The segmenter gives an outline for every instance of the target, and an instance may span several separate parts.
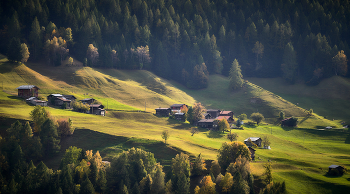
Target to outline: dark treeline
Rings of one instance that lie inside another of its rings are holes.
[[[292,84],[297,77],[303,78],[306,83],[317,84],[321,79],[335,75],[347,75],[347,61],[346,56],[350,51],[348,44],[350,5],[348,1],[342,0],[337,1],[327,0],[308,1],[302,0],[273,1],[243,0],[234,1],[186,0],[84,0],[5,0],[0,2],[1,48],[0,52],[6,53],[11,39],[16,38],[28,45],[32,60],[44,56],[48,59],[48,64],[58,64],[69,54],[90,66],[123,69],[145,69],[153,71],[160,76],[176,80],[192,88],[206,88],[209,74],[221,74],[228,76],[232,62],[237,59],[242,68],[243,76],[272,77],[282,77]]]

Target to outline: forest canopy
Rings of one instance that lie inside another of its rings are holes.
[[[90,66],[124,69],[146,69],[154,72],[160,76],[178,81],[191,88],[200,88],[207,87],[208,74],[221,74],[228,76],[233,59],[238,59],[244,77],[282,77],[292,84],[296,78],[303,78],[306,83],[317,84],[321,79],[336,75],[349,76],[346,57],[349,53],[349,21],[346,16],[350,14],[350,5],[348,1],[317,0],[313,1],[296,0],[292,1],[273,0],[261,1],[256,0],[240,1],[180,0],[88,0],[84,1],[76,0],[6,0],[0,2],[0,42],[0,52],[6,54],[11,50],[8,45],[14,37],[27,45],[31,54],[30,60],[46,59],[46,65],[60,65],[65,57],[72,56]]]

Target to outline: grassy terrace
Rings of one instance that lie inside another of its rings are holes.
[[[105,159],[113,157],[118,153],[133,146],[140,147],[154,153],[156,158],[168,169],[171,160],[176,154],[182,151],[194,156],[200,153],[207,159],[216,159],[217,151],[223,142],[227,141],[226,134],[204,130],[192,137],[189,129],[191,125],[156,116],[152,113],[138,112],[144,109],[144,101],[139,96],[147,96],[147,111],[153,111],[154,108],[159,107],[158,103],[165,106],[179,102],[191,104],[196,100],[205,104],[207,108],[217,108],[229,110],[234,110],[235,114],[245,113],[249,114],[257,109],[267,117],[274,117],[281,110],[298,117],[301,122],[298,128],[283,128],[270,124],[263,124],[259,126],[246,126],[244,130],[231,130],[238,134],[238,141],[242,141],[248,137],[260,137],[266,135],[270,138],[272,150],[257,149],[256,156],[257,160],[251,163],[251,168],[254,175],[259,176],[263,173],[263,164],[268,161],[272,161],[274,179],[278,181],[285,180],[289,193],[346,193],[350,188],[350,174],[340,177],[332,178],[325,176],[328,166],[332,164],[339,164],[350,168],[350,136],[349,131],[342,129],[338,120],[332,121],[316,114],[310,117],[306,117],[303,109],[260,87],[248,82],[243,90],[236,92],[230,92],[225,88],[228,83],[227,78],[215,75],[210,77],[209,88],[195,91],[187,90],[180,85],[161,79],[146,71],[138,71],[98,70],[90,68],[71,68],[66,76],[62,67],[43,70],[33,64],[29,66],[7,63],[6,59],[0,57],[0,82],[4,84],[4,89],[0,93],[0,116],[2,120],[17,119],[29,120],[29,112],[34,108],[15,96],[16,92],[15,88],[23,84],[33,84],[38,85],[43,96],[50,93],[58,93],[73,94],[79,98],[94,97],[108,106],[107,116],[105,117],[74,112],[70,110],[65,110],[48,107],[48,109],[55,118],[70,117],[76,130],[73,136],[66,138],[61,142],[62,154],[54,158],[46,158],[45,163],[50,167],[57,166],[64,150],[72,145],[86,149],[100,150]],[[161,134],[162,130],[169,130],[171,135],[167,145],[162,143]],[[331,126],[338,128],[328,131],[316,129]],[[0,130],[6,130],[6,126],[1,126]],[[273,118],[268,122],[275,123]],[[256,99],[255,103],[250,99]]]

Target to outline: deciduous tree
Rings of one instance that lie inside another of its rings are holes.
[[[218,123],[219,132],[220,131],[224,132],[223,133],[227,130],[230,129],[229,123],[228,123],[226,119],[222,118],[224,119],[221,119]]]
[[[97,62],[99,57],[99,53],[97,48],[96,47],[95,48],[93,44],[89,44],[87,51],[87,58],[90,62],[92,67],[93,66],[96,65]]]
[[[232,141],[236,141],[238,136],[236,133],[231,133],[231,131],[228,135],[227,133],[227,139],[229,139],[232,143]]]
[[[161,135],[164,140],[165,140],[165,145],[168,138],[169,139],[170,136],[169,131],[165,130],[161,133],[163,134]]]
[[[256,112],[258,113],[252,113],[250,117],[253,121],[254,121],[259,125],[260,122],[264,120],[264,116],[260,113]]]
[[[191,175],[190,171],[190,167],[189,156],[185,154],[181,153],[176,155],[176,157],[172,159],[172,180],[173,188],[176,194],[187,194],[189,193],[190,179],[190,175]]]
[[[40,134],[42,124],[50,117],[50,114],[44,107],[40,106],[35,106],[33,110],[30,112],[30,116],[32,120],[34,123],[34,132],[39,132]]]
[[[195,194],[216,194],[215,184],[216,186],[216,184],[212,182],[214,181],[212,181],[211,176],[204,176],[200,183],[201,185],[200,189],[198,186],[195,188]]]
[[[21,48],[20,52],[22,57],[21,62],[23,62],[23,63],[28,61],[30,54],[30,53],[26,44],[24,43],[21,44]]]
[[[338,51],[337,55],[332,58],[333,68],[336,76],[337,74],[345,76],[347,73],[347,65],[348,59],[347,61],[347,56],[345,55],[343,50],[339,51]]]
[[[221,147],[218,152],[219,152],[217,158],[218,156],[218,161],[220,165],[223,170],[226,170],[230,163],[234,163],[239,156],[242,158],[246,158],[249,162],[251,160],[250,153],[250,152],[247,146],[243,143],[238,141],[233,141],[235,142],[227,142],[223,143]]]
[[[198,176],[203,175],[203,172],[208,169],[206,169],[206,165],[205,162],[202,157],[200,153],[195,159],[195,160],[191,165],[191,175],[194,176]]]

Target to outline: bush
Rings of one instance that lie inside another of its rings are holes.
[[[73,110],[77,112],[82,112],[86,113],[90,108],[90,106],[86,104],[84,104],[81,102],[74,101],[72,105],[73,106]]]
[[[69,117],[69,119],[59,119],[57,120],[58,126],[58,131],[59,135],[64,136],[68,136],[73,134],[74,132],[74,130],[72,126],[72,121]]]

